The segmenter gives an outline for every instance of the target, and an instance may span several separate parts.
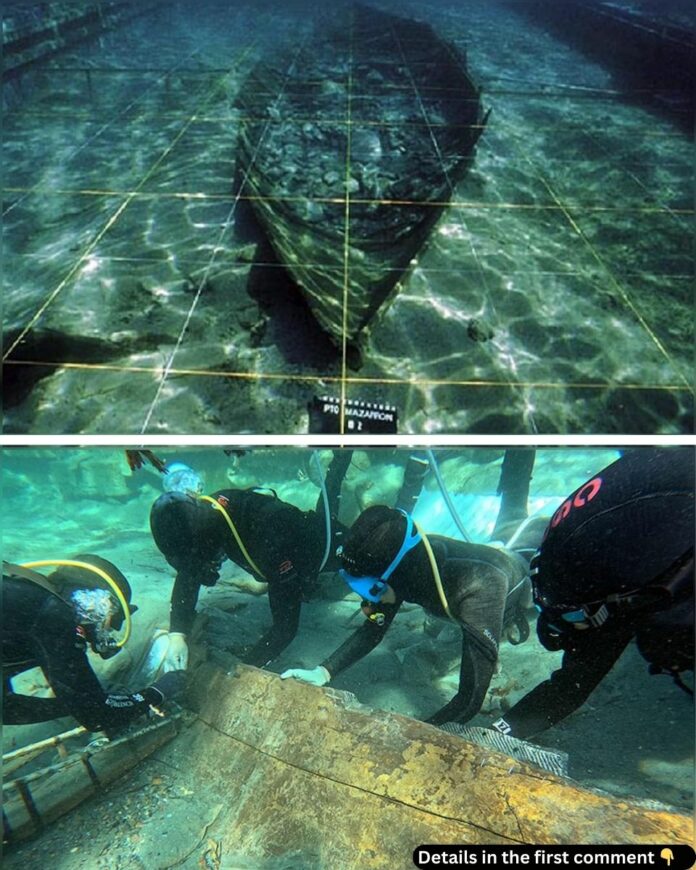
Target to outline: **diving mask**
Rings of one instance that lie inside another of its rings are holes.
[[[420,543],[422,539],[410,515],[399,508],[400,513],[406,518],[406,530],[401,547],[392,561],[379,577],[370,575],[354,576],[345,569],[340,569],[338,573],[351,589],[366,600],[375,603],[379,602],[389,587],[387,581],[400,564],[407,553]],[[339,547],[336,554],[345,560],[343,556],[343,548]]]
[[[370,602],[375,603],[379,602],[389,586],[385,581],[375,577],[364,576],[362,577],[355,577],[351,575],[344,569],[339,569],[338,574],[351,589],[364,599]]]
[[[70,597],[75,610],[78,625],[77,634],[88,644],[94,652],[104,659],[112,658],[121,649],[117,636],[112,628],[112,619],[117,613],[119,608],[109,591],[101,589],[78,589],[73,592]]]

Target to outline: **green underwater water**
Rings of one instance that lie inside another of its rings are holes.
[[[307,428],[306,402],[315,394],[334,393],[398,406],[401,432],[579,432],[676,433],[693,431],[693,143],[673,122],[622,94],[608,71],[503,3],[411,3],[400,6],[464,50],[491,114],[471,168],[398,290],[365,332],[360,367],[320,331],[252,217],[235,172],[235,141],[241,118],[234,100],[250,68],[266,53],[301,46],[312,23],[301,5],[267,6],[263,17],[251,6],[210,4],[193,17],[185,4],[176,4],[45,65],[10,90],[3,130],[5,153],[5,295],[7,432],[161,433],[302,432]],[[356,142],[372,128],[356,121]]]
[[[134,473],[129,470],[123,449],[103,447],[5,447],[2,454],[3,514],[2,532],[6,558],[22,559],[17,549],[27,540],[42,551],[75,536],[74,547],[117,549],[135,539],[149,543],[149,508],[161,492],[161,475],[149,465]],[[183,461],[199,471],[207,492],[228,486],[242,488],[265,486],[273,489],[280,498],[304,510],[314,509],[319,493],[317,473],[312,466],[313,449],[292,447],[244,449],[227,454],[222,447],[155,448],[154,452],[166,462]],[[491,537],[500,500],[496,494],[503,448],[472,447],[468,448],[437,448],[433,451],[471,537],[482,541]],[[363,507],[373,504],[392,504],[400,488],[409,451],[403,447],[356,449],[342,492],[341,519],[350,525]],[[618,455],[615,448],[547,448],[538,451],[530,497],[530,512],[545,511]],[[439,526],[430,530],[448,534],[453,527],[451,518],[441,516],[437,482],[430,472],[421,495],[423,523],[436,517]],[[324,466],[330,459],[331,451],[322,449],[318,453]],[[428,515],[427,504],[439,509]]]
[[[16,562],[69,558],[79,552],[93,552],[113,561],[129,578],[139,610],[133,617],[133,637],[107,677],[136,690],[140,663],[155,630],[167,627],[173,573],[153,543],[149,530],[149,509],[162,490],[160,475],[149,466],[131,474],[121,448],[7,448],[3,455],[2,557]],[[570,775],[580,783],[622,796],[656,800],[689,809],[693,803],[693,702],[667,679],[648,676],[646,664],[632,644],[581,710],[540,737],[538,743],[570,753]],[[378,649],[336,679],[331,686],[354,693],[359,701],[373,708],[426,718],[457,690],[459,633],[448,625],[434,640],[428,618],[416,606],[404,610]],[[154,451],[165,461],[185,461],[203,475],[206,492],[225,487],[270,486],[283,499],[303,509],[313,509],[321,492],[310,449],[289,448],[251,449],[241,455],[226,455],[221,448],[168,448]],[[495,448],[436,449],[433,454],[466,531],[474,541],[489,542],[500,500],[496,493],[503,451]],[[312,667],[353,632],[358,601],[335,575],[324,573],[317,591],[303,607],[298,637],[268,668],[277,673],[292,667]],[[221,652],[231,640],[246,642],[258,638],[271,620],[266,597],[249,595],[232,584],[248,575],[241,569],[226,561],[217,587],[203,590],[197,608],[208,615],[208,637],[214,661],[228,669],[228,654]],[[618,456],[616,450],[603,448],[539,448],[529,497],[529,512],[548,517],[567,494]],[[376,503],[393,504],[402,481],[408,450],[375,448],[355,451],[343,488],[340,519],[350,525],[363,507]],[[501,645],[500,664],[483,709],[473,724],[489,725],[504,704],[511,704],[558,666],[561,656],[544,650],[533,636],[521,646]],[[434,476],[429,471],[414,513],[425,531],[459,537]],[[45,726],[5,727],[6,747],[45,735]],[[319,459],[325,468],[332,452],[320,450]]]
[[[235,102],[249,72],[264,55],[303,45],[313,21],[303,2],[176,2],[41,65],[6,87],[2,122],[5,433],[178,434],[295,434],[308,431],[307,401],[316,393],[396,405],[401,433],[564,433],[681,434],[694,432],[694,142],[672,120],[625,91],[609,71],[517,11],[513,0],[409,0],[383,8],[424,19],[463,51],[491,114],[471,168],[394,294],[364,333],[359,354],[334,344],[322,333],[259,226],[240,185],[234,145],[243,118]],[[163,489],[160,475],[151,466],[131,473],[122,447],[2,447],[0,458],[0,540],[3,558],[19,562],[97,552],[125,571],[139,607],[128,646],[109,666],[93,663],[104,685],[139,689],[153,632],[167,627],[174,572],[152,542],[148,511]],[[233,781],[218,795],[188,771],[186,754],[175,741],[28,843],[7,849],[1,861],[8,869],[50,866],[62,870],[330,870],[312,850],[262,861],[240,851],[217,862],[208,832],[222,803],[233,803],[245,784]],[[569,753],[571,778],[586,788],[694,812],[694,703],[667,678],[652,676],[632,643],[582,708],[537,739],[540,746]],[[380,716],[393,712],[424,719],[456,693],[461,636],[451,625],[435,626],[420,608],[406,606],[378,649],[331,682]],[[310,448],[155,447],[165,461],[184,461],[201,473],[206,489],[265,486],[304,511],[314,509],[321,492]],[[504,449],[493,446],[436,448],[433,452],[462,524],[476,542],[490,542],[500,502],[497,489]],[[303,608],[298,636],[267,670],[312,667],[352,634],[359,623],[358,599],[327,571]],[[268,600],[238,587],[250,575],[226,561],[218,584],[199,596],[211,661],[226,670],[233,666],[227,643],[256,640],[270,624]],[[538,448],[528,510],[546,518],[574,488],[618,457],[615,448]],[[342,491],[341,520],[350,525],[366,505],[395,502],[410,450],[377,447],[356,450]],[[519,645],[502,643],[498,669],[475,725],[487,726],[561,663],[536,640]],[[434,475],[429,472],[414,515],[426,531],[461,537]],[[4,726],[3,746],[11,749],[76,725],[65,719],[33,726]],[[383,119],[353,121],[355,141],[366,141]],[[329,208],[346,211],[340,190]],[[316,452],[325,469],[332,451]]]

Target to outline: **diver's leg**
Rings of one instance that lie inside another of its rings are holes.
[[[535,458],[535,448],[508,448],[505,453],[499,480],[497,492],[501,497],[501,501],[498,515],[492,537],[504,540],[514,532],[521,521],[525,519],[528,514],[527,505],[529,493],[529,489]]]
[[[422,490],[424,480],[429,470],[429,463],[426,455],[412,454],[408,458],[404,473],[403,482],[395,503],[394,508],[405,510],[408,514],[412,512]]]
[[[333,451],[333,457],[327,469],[324,484],[333,539],[335,539],[337,530],[342,529],[338,521],[338,517],[340,510],[342,485],[351,462],[353,450],[346,448],[340,448]],[[321,519],[323,529],[326,516],[326,506],[323,490],[319,495],[314,511],[317,519]]]
[[[332,525],[337,521],[340,507],[341,491],[342,485],[351,462],[353,450],[349,448],[340,448],[333,451],[333,456],[326,473],[325,483]],[[317,513],[321,511],[323,506],[321,498],[316,507]]]

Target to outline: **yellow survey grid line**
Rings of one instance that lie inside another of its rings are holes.
[[[3,362],[8,362],[9,357],[15,349],[23,340],[42,316],[46,310],[64,288],[77,273],[85,261],[104,236],[115,223],[132,200],[132,197],[128,197],[122,203],[99,232],[87,246],[80,257],[76,261],[73,266],[48,296],[3,356]]]
[[[348,58],[346,140],[346,163],[344,179],[345,189],[344,217],[343,264],[342,334],[341,349],[341,371],[339,417],[339,434],[345,434],[345,414],[347,366],[347,343],[349,284],[350,232],[350,195],[349,184],[351,177],[352,104],[353,66],[354,10],[351,8],[350,17],[348,51]]]
[[[43,315],[47,309],[77,273],[102,239],[113,226],[134,199],[137,192],[152,176],[184,135],[198,115],[194,112],[184,124],[174,138],[146,173],[134,190],[119,206],[106,223],[79,256],[70,270],[49,295],[3,356],[3,361],[7,361],[9,357]],[[205,102],[211,99],[225,77],[225,75],[217,80],[211,88]],[[241,62],[250,49],[249,46],[242,54],[237,63]]]
[[[262,116],[233,114],[227,115],[199,115],[197,121],[202,124],[261,124],[268,120]],[[595,131],[595,127],[570,122],[557,124],[538,124],[535,128],[538,132],[555,133],[574,133],[581,132],[591,136]],[[88,121],[94,123],[94,115],[78,112],[60,115],[26,111],[23,116],[38,120],[55,121],[57,117],[62,120]],[[340,125],[346,123],[346,118],[339,114],[332,118],[309,114],[290,117],[285,122],[292,124],[319,123]],[[360,120],[360,126],[369,127],[399,128],[420,127],[425,125],[420,121],[390,121],[383,119],[372,120],[365,118]],[[672,133],[666,130],[653,130],[649,128],[639,127],[641,136],[647,139],[671,139],[681,143],[684,138],[677,133]],[[148,121],[157,120],[175,120],[181,115],[173,112],[147,112]],[[469,127],[475,131],[481,124],[449,124],[433,121],[430,126],[453,128]],[[544,94],[538,94],[549,102],[564,99],[564,95]],[[365,94],[352,97],[354,101],[374,99],[380,94]],[[504,96],[501,92],[485,87],[486,96]],[[526,92],[520,93],[515,92],[512,96],[528,97],[533,95]],[[637,161],[642,164],[651,165],[644,161]],[[117,117],[125,113],[125,108]],[[666,165],[672,165],[668,159]],[[108,127],[110,123],[102,126]]]
[[[688,386],[677,384],[657,384],[602,382],[572,382],[481,380],[435,378],[427,379],[373,378],[365,376],[322,375],[219,371],[213,370],[179,369],[171,368],[167,371],[170,377],[193,377],[251,381],[279,381],[283,382],[324,385],[328,383],[345,383],[353,385],[421,387],[529,388],[557,390],[570,389],[647,391],[673,393],[692,392]],[[141,374],[160,379],[165,366],[154,367],[100,363],[77,363],[11,359],[5,365],[56,368],[63,369]]]
[[[226,126],[230,124],[242,126],[258,125],[265,124],[269,119],[261,115],[253,116],[232,114],[227,116],[213,116],[199,115],[198,122],[207,125]],[[342,126],[348,123],[343,114],[332,117],[309,114],[289,117],[278,123],[285,125],[301,125],[308,122],[319,124],[331,124],[337,126]],[[423,122],[415,121],[405,121],[371,120],[367,118],[359,122],[361,126],[387,128],[418,128],[424,126]],[[166,115],[154,113],[147,115],[148,121],[157,120],[174,121],[178,116],[173,112]],[[454,128],[480,128],[481,124],[460,124],[448,125],[441,122],[435,122],[432,126]],[[72,120],[84,122],[94,121],[87,115],[71,116]],[[353,100],[368,99],[373,100],[382,95],[367,95],[363,97],[354,97]],[[55,116],[46,115],[47,120],[56,121]],[[108,124],[103,127],[111,126]]]
[[[553,84],[544,89],[515,90],[508,88],[495,86],[490,83],[500,80],[498,76],[485,81],[485,88],[488,95],[516,98],[537,98],[584,102],[591,101],[615,103],[626,97],[642,94],[663,93],[660,89],[628,89],[621,91],[607,90],[598,88]],[[389,92],[408,90],[408,86],[390,85],[382,85],[382,92],[361,92],[356,95],[356,99],[367,99]],[[41,108],[31,108],[23,111],[23,116],[40,120],[44,118],[55,120],[56,115]],[[439,87],[424,86],[423,91],[435,92],[447,95],[452,94],[451,99],[467,99],[459,97],[457,89],[445,86]],[[93,120],[95,114],[78,110],[61,112],[60,118]],[[217,122],[223,120],[234,120],[240,116],[231,115],[202,115],[202,121]],[[173,110],[161,110],[147,115],[155,119],[171,119],[177,116]],[[679,134],[672,133],[668,131],[657,130],[648,132],[645,135],[659,137],[680,138]],[[319,80],[307,80],[302,85],[306,87],[316,86]],[[212,69],[201,72],[207,76],[214,75],[220,72]],[[262,89],[256,89],[253,93],[260,94],[268,93]],[[540,129],[549,129],[548,125],[540,125]],[[249,116],[247,120],[255,120],[257,116]],[[551,86],[562,90],[551,91]],[[303,120],[312,120],[311,116]]]
[[[175,199],[218,202],[232,201],[236,198],[245,202],[282,203],[298,203],[313,202],[332,205],[346,205],[345,196],[272,195],[242,194],[236,197],[229,193],[181,192],[171,192],[132,190],[80,188],[70,189],[2,188],[3,193],[29,193],[46,196],[129,197],[145,200],[158,200]],[[410,207],[456,208],[472,210],[508,210],[564,212],[564,207],[557,202],[536,204],[507,202],[493,202],[449,199],[445,200],[421,200],[350,197],[351,205],[368,205]],[[662,214],[687,217],[693,217],[696,213],[695,208],[673,208],[669,206],[610,206],[577,204],[572,206],[574,212],[601,212],[625,214]],[[649,190],[638,180],[636,181],[650,194]]]
[[[596,248],[584,233],[573,217],[571,211],[560,199],[551,185],[543,174],[539,173],[533,161],[527,154],[523,152],[525,158],[560,209],[573,230],[586,246],[592,256],[600,267],[606,274],[613,287],[619,294],[624,303],[641,325],[654,344],[689,390],[693,392],[694,388],[689,382],[651,327],[631,299],[624,287],[615,277],[613,273]]]
[[[678,366],[631,299],[624,287],[615,277],[612,271],[597,250],[578,225],[566,204],[562,201],[550,183],[543,174],[538,171],[537,167],[527,152],[518,147],[519,151],[523,158],[531,167],[552,198],[558,209],[562,212],[572,229],[586,246],[592,256],[600,267],[607,275],[611,283],[627,307],[638,321],[660,352],[665,358],[677,376],[685,385],[686,389],[693,393],[695,388],[682,373]],[[510,125],[503,122],[504,127],[510,133]],[[515,141],[514,135],[510,141]]]
[[[198,118],[199,123],[214,124],[224,124],[231,123],[240,124],[263,123],[268,119],[261,115],[241,115],[234,111],[227,115],[212,115],[200,114]],[[591,135],[595,128],[574,122],[562,122],[560,123],[542,123],[535,126],[535,131],[551,133],[555,132],[564,133],[582,132]],[[345,124],[347,120],[341,115],[330,118],[311,114],[299,115],[287,119],[284,123],[302,124],[307,122],[320,123]],[[366,118],[360,121],[360,125],[369,126],[406,128],[423,126],[423,122],[411,120],[399,120],[391,121],[384,119],[372,120]],[[638,129],[644,138],[667,139],[683,142],[683,135],[666,130],[656,130],[636,125],[633,130]],[[528,92],[498,92],[485,85],[485,96],[516,96],[528,98],[535,95]],[[148,120],[176,120],[180,115],[172,110],[167,112],[148,112]],[[57,120],[55,113],[32,111],[27,110],[22,116],[38,120],[45,119],[51,121]],[[69,119],[95,122],[93,113],[74,112],[68,115],[64,114],[59,116],[63,120]],[[549,102],[566,99],[571,95],[539,93],[538,96]],[[442,122],[431,122],[432,127],[470,127],[474,129],[482,125],[449,125]],[[373,99],[381,95],[366,93],[353,96],[353,100]],[[119,113],[118,118],[141,98],[139,98]],[[426,93],[428,87],[421,90]],[[405,86],[403,90],[410,89]]]
[[[71,152],[64,161],[64,165],[68,164],[81,152],[101,136],[103,132],[109,128],[125,115],[136,105],[160,82],[176,71],[177,67],[198,53],[200,49],[196,49],[184,57],[181,61],[162,73],[160,77],[141,92],[135,99],[131,101],[114,116],[100,126],[95,133]],[[41,180],[35,185],[26,191],[23,197],[18,201],[11,204],[7,209],[3,211],[3,215],[7,214],[14,208],[22,202],[25,197],[37,192],[40,187]],[[88,120],[93,123],[93,116],[88,115],[73,115],[79,120]],[[55,121],[55,113],[47,115],[51,121]],[[46,170],[41,178],[46,178],[48,170]]]
[[[549,83],[544,87],[569,88],[567,91],[551,95],[566,99],[574,97],[585,100],[586,96],[621,97],[638,93],[663,93],[665,88],[633,88],[620,90],[600,87],[568,85]],[[105,75],[125,76],[139,74],[165,74],[170,71],[164,67],[60,67],[52,70],[53,75],[87,74],[96,76]],[[486,93],[493,94],[532,96],[536,95],[546,97],[550,95],[548,90],[530,91],[521,92],[504,89],[496,90],[491,88],[491,84],[486,84]],[[180,74],[194,77],[225,72],[222,68],[213,68],[205,69],[184,67],[179,70]],[[304,87],[311,87],[321,83],[320,79],[308,78],[297,82]],[[457,89],[443,86],[436,89],[457,94]],[[46,115],[40,108],[29,110],[32,115]],[[448,37],[456,39],[462,36],[459,25],[457,31]],[[405,87],[391,83],[383,86],[394,89],[399,89]],[[496,76],[491,80],[496,81],[506,80],[505,77]],[[419,40],[414,40],[413,44],[421,44]],[[444,31],[442,36],[448,36]],[[423,45],[429,44],[424,41]]]
[[[585,277],[583,272],[576,269],[528,269],[517,268],[510,271],[506,275],[519,275],[527,277],[561,276],[566,277]],[[242,271],[257,267],[271,270],[276,269],[288,270],[291,264],[278,260],[260,260],[250,263],[241,261],[228,264],[227,268],[231,271]],[[106,255],[99,260],[105,263],[119,264],[148,263],[159,266],[166,261],[154,256],[136,256]],[[429,267],[419,264],[419,270],[424,274],[450,274],[464,275],[474,273],[478,274],[478,270],[455,265],[450,267],[440,266]],[[693,282],[693,275],[689,273],[650,273],[651,278],[663,278],[667,281],[686,282]],[[210,260],[193,257],[178,257],[178,262],[190,268],[206,266]],[[342,265],[329,267],[320,261],[306,261],[299,264],[304,268],[316,268],[321,267],[329,271],[342,271]],[[43,254],[22,254],[15,256],[19,259],[41,262]],[[394,271],[402,275],[402,270],[396,267],[389,267],[383,271],[388,272]],[[627,274],[637,274],[643,278],[644,272]]]
[[[426,126],[450,193],[450,200],[455,194],[455,186],[448,171],[436,136],[430,120],[417,83],[403,45],[394,28],[392,28],[392,36],[397,46]],[[493,299],[490,287],[476,246],[471,240],[469,244],[477,270],[479,279],[485,292],[486,303],[490,308],[496,320],[500,321]],[[524,388],[520,385],[519,389],[521,402],[524,409],[524,414],[528,413],[532,431],[536,432],[537,428],[531,406],[524,395]],[[452,213],[450,203],[447,203],[448,214],[452,214],[463,232],[467,234],[467,227],[459,210]],[[447,49],[455,65],[460,66],[460,60],[447,43]],[[476,91],[476,85],[469,74],[468,67],[465,66],[463,71],[471,87]],[[497,349],[497,358],[491,352],[490,356],[500,365],[502,349]],[[482,112],[479,101],[480,97],[480,92],[477,99],[478,111]]]
[[[529,270],[515,269],[505,274],[512,276],[543,278],[547,277],[582,278],[586,277],[581,271],[556,269],[535,269]],[[277,261],[256,261],[252,264],[241,261],[226,265],[228,270],[235,273],[243,273],[253,268],[260,268],[266,270],[286,270],[299,264]],[[463,268],[457,265],[451,267],[439,266],[428,267],[421,264],[418,268],[423,275],[464,275],[479,274],[478,269],[473,267]],[[115,256],[101,258],[101,262],[115,264],[150,264],[160,267],[164,261],[160,258],[152,257],[136,257]],[[662,278],[667,283],[693,282],[693,275],[688,273],[651,273],[650,278]],[[343,266],[329,266],[319,260],[299,263],[305,269],[323,268],[327,272],[342,272]],[[205,268],[208,264],[208,259],[179,258],[178,262],[190,269],[195,268]],[[384,275],[392,271],[402,275],[402,270],[395,267],[390,267],[384,270]],[[26,259],[42,260],[38,255],[22,255]],[[644,273],[629,273],[644,278]]]
[[[222,249],[222,241],[229,228],[236,211],[237,206],[255,163],[270,124],[270,119],[265,125],[256,144],[232,202],[229,212],[221,228],[193,300],[185,318],[177,340],[164,368],[153,399],[150,405],[141,428],[141,434],[146,433],[150,421],[164,389],[170,372],[173,368],[176,356],[183,342],[188,327],[207,281],[208,276],[218,254]],[[286,73],[286,78],[273,102],[276,103],[280,100],[288,80],[302,50],[302,45],[297,50],[292,62]]]

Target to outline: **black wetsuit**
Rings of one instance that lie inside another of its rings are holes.
[[[514,616],[528,592],[525,561],[515,555],[488,546],[461,542],[435,535],[429,536],[450,611],[463,630],[459,689],[454,698],[428,720],[434,725],[452,721],[466,722],[479,711],[495,668],[502,630]],[[369,619],[322,664],[333,677],[359,660],[380,643],[402,603],[406,601],[418,604],[431,614],[446,618],[424,547],[420,545],[405,557],[390,579],[396,595],[395,604],[380,603],[374,607],[385,616],[382,626]]]
[[[496,727],[519,738],[529,737],[557,723],[581,706],[634,637],[652,673],[694,670],[694,609],[693,586],[694,520],[694,452],[693,448],[632,449],[577,490],[556,511],[532,567],[535,592],[541,603],[569,609],[605,599],[608,593],[626,594],[638,589],[659,588],[678,577],[670,593],[639,596],[623,604],[609,605],[610,616],[601,626],[576,629],[551,609],[541,612],[537,626],[538,637],[548,650],[563,650],[562,667],[515,704]]]
[[[171,599],[170,631],[188,634],[193,624],[201,585],[215,586],[223,560],[229,559],[259,580],[267,583],[272,619],[271,627],[252,648],[242,652],[243,662],[261,667],[275,659],[296,636],[303,597],[316,581],[326,546],[326,523],[323,496],[319,495],[316,511],[304,511],[279,499],[272,493],[264,491],[226,489],[213,493],[212,497],[223,502],[249,555],[259,570],[254,570],[242,552],[222,513],[205,501],[191,497],[185,521],[169,522],[167,506],[171,503],[170,494],[161,495],[151,510],[151,528],[155,542],[169,563],[177,572]],[[325,480],[331,520],[332,538],[326,570],[336,570],[335,550],[345,530],[337,520],[342,482],[350,462],[352,450],[336,451]]]
[[[527,508],[530,484],[535,458],[535,448],[508,448],[505,453],[501,469],[497,492],[501,497],[500,507],[495,526],[491,538],[506,540],[517,530],[520,524],[527,516]]]
[[[161,694],[156,690],[148,688],[139,693],[127,694],[106,694],[102,688],[88,661],[84,640],[78,636],[76,616],[71,605],[54,594],[28,580],[4,575],[2,593],[3,621],[2,643],[4,692],[3,701],[3,723],[10,725],[34,723],[71,715],[90,731],[104,730],[111,735],[135,717],[146,712],[151,704],[161,704]],[[36,666],[41,667],[56,698],[43,698],[17,694],[12,691],[10,678]]]

